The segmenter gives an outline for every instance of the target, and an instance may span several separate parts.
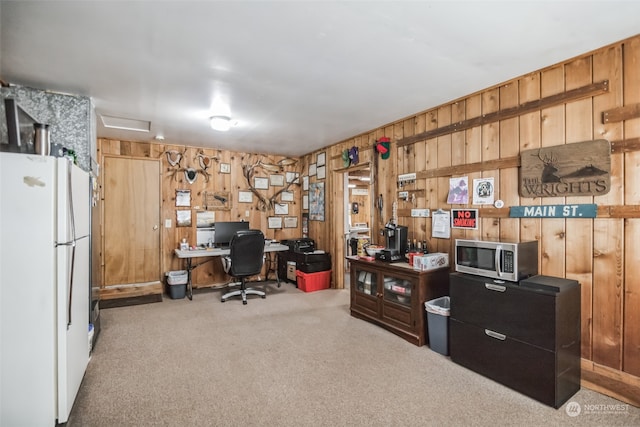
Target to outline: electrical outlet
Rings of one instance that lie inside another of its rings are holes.
[[[250,216],[250,212],[251,211],[247,210],[245,212],[245,217],[249,217]]]
[[[165,220],[165,228],[171,228],[172,226],[172,222],[170,218],[166,219]]]

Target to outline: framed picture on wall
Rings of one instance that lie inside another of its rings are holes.
[[[309,196],[305,194],[304,196],[303,194],[302,206],[303,204],[303,209],[308,210],[309,208]]]
[[[321,221],[325,221],[325,197],[324,190],[325,192],[324,182],[318,182],[310,184],[309,201],[310,220]]]
[[[285,175],[286,179],[286,183],[297,183],[299,178],[299,173],[295,172],[286,172]]]
[[[191,226],[192,224],[191,210],[177,210],[176,213],[176,223],[178,227],[184,227]]]
[[[316,169],[317,167],[315,163],[311,164],[310,163],[309,170],[309,176],[315,176],[316,174]]]
[[[284,186],[284,175],[274,174],[275,175],[270,175],[270,185],[280,187]]]
[[[238,201],[241,203],[253,203],[253,193],[250,191],[239,191],[238,196]]]
[[[284,217],[284,228],[297,228],[298,222],[298,218],[296,217]]]
[[[254,187],[257,189],[268,189],[269,187],[269,179],[265,177],[254,177]]]
[[[268,217],[268,228],[271,229],[281,229],[282,227],[282,217]]]
[[[288,215],[289,208],[289,204],[287,203],[276,203],[274,206],[274,211],[276,215]]]
[[[322,166],[317,168],[317,178],[320,179],[324,179],[326,175],[326,167],[324,166]]]
[[[185,207],[190,207],[191,205],[191,191],[189,190],[176,190],[176,194],[175,203],[176,206]]]
[[[324,152],[320,152],[322,153],[318,153],[317,156],[316,163],[318,167],[323,166],[326,164],[326,153]]]
[[[307,175],[303,176],[302,185],[304,191],[308,191],[309,189],[309,176],[305,176]]]

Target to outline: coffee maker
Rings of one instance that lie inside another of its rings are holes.
[[[376,254],[376,259],[387,262],[405,262],[405,253],[407,252],[408,232],[408,227],[404,226],[399,226],[392,223],[388,223],[383,230],[383,233],[385,237],[385,249]]]

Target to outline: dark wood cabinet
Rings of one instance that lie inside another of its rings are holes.
[[[424,302],[441,296],[448,295],[449,283],[449,267],[425,272],[415,270],[406,263],[389,263],[377,261],[367,261],[354,257],[346,257],[350,263],[351,275],[350,285],[351,305],[351,315],[382,327],[416,345],[421,346],[427,342]]]
[[[507,282],[500,283],[483,277],[454,273],[450,276],[450,356],[453,361],[552,407],[558,408],[580,389],[580,286],[576,281],[546,276],[534,276],[519,283]]]

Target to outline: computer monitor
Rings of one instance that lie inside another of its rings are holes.
[[[249,230],[249,222],[243,221],[236,222],[214,222],[214,243],[216,247],[224,247],[229,246],[231,240],[237,231],[245,230]]]

